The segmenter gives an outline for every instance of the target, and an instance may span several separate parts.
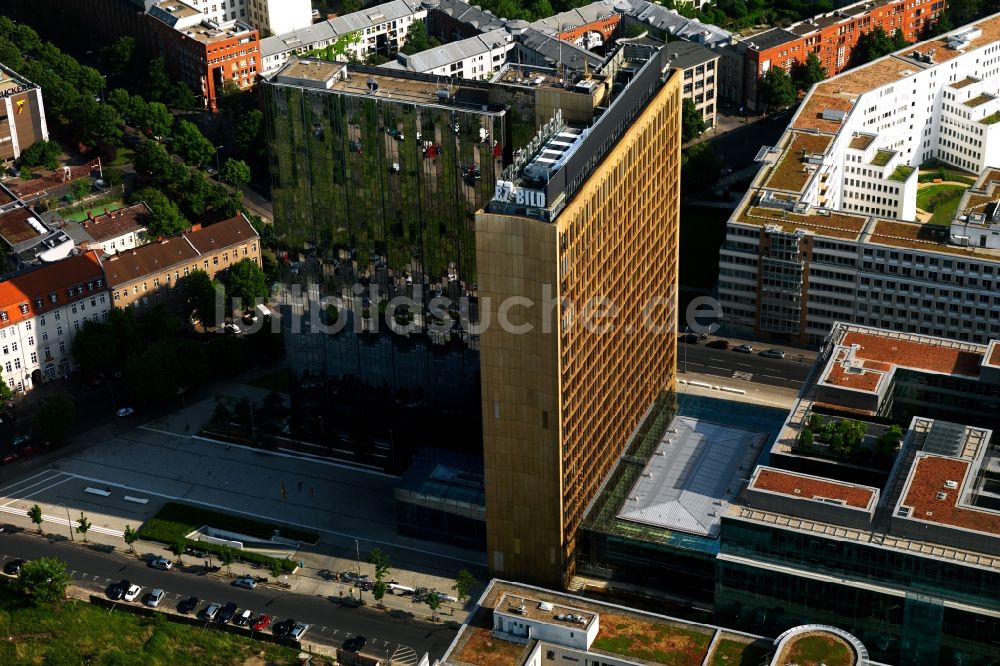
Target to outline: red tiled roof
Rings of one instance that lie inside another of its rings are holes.
[[[774,469],[767,469],[760,467],[751,488],[770,491],[809,500],[818,497],[841,500],[848,506],[864,509],[868,509],[874,494],[874,489],[830,480],[823,480]]]
[[[152,212],[145,203],[139,203],[131,206],[113,211],[108,211],[103,214],[81,222],[81,226],[98,242],[118,237],[124,234],[144,228],[144,218]]]
[[[206,227],[186,232],[182,235],[164,239],[158,242],[121,252],[106,260],[104,264],[109,287],[114,288],[150,275],[157,274],[174,267],[190,263],[203,255],[211,255],[228,247],[237,246],[250,240],[256,240],[258,235],[243,215],[239,215]]]
[[[935,372],[973,377],[978,377],[982,358],[981,354],[946,345],[873,334],[859,331],[850,331],[845,335],[841,344],[847,346],[854,344],[860,345],[855,358],[910,368]]]
[[[963,488],[965,476],[970,463],[964,460],[933,455],[923,455],[917,458],[911,471],[908,491],[901,504],[912,508],[909,518],[995,534],[1000,534],[1000,512],[957,506]],[[960,486],[956,489],[945,488],[945,481],[956,481]],[[945,493],[944,499],[937,499],[938,493]]]
[[[101,265],[96,252],[87,252],[17,275],[11,279],[0,282],[0,313],[6,314],[6,321],[0,314],[0,326],[9,326],[43,313],[104,291]],[[66,293],[69,288],[74,288],[73,296]],[[27,306],[27,312],[22,312],[21,306]],[[41,307],[35,302],[41,299]],[[76,287],[82,288],[78,294]]]

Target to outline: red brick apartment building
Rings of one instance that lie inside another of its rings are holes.
[[[253,87],[260,63],[259,32],[243,21],[235,20],[219,24],[206,19],[201,10],[177,0],[163,0],[150,6],[147,11],[147,25],[155,52],[163,56],[170,68],[201,95],[205,108],[217,111],[217,97],[222,91],[225,82],[230,82],[242,89]]]
[[[748,108],[758,109],[756,82],[771,66],[780,66],[789,71],[795,62],[804,62],[809,52],[815,52],[830,76],[849,68],[852,51],[861,35],[879,26],[891,35],[898,27],[908,41],[917,42],[923,30],[945,10],[947,0],[875,0],[851,5],[801,21],[786,28],[774,28],[745,38],[745,88]]]

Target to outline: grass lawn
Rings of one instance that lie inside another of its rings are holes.
[[[287,393],[290,391],[289,378],[289,374],[287,370],[280,370],[273,373],[259,377],[248,384],[260,388],[281,393]]]
[[[712,636],[711,632],[694,630],[646,621],[641,621],[633,617],[610,614],[602,614],[600,633],[593,643],[595,648],[633,658],[661,663],[667,666],[699,666],[705,658]]]
[[[759,642],[750,643],[728,639],[721,639],[716,645],[711,662],[711,666],[759,666],[772,651],[772,646]]]
[[[219,529],[230,531],[261,539],[269,539],[277,528],[280,532],[283,537],[310,543],[318,542],[318,533],[287,527],[279,525],[173,502],[168,502],[156,515],[145,522],[139,529],[140,538],[172,544],[203,524]]]
[[[239,666],[251,664],[296,664],[298,651],[291,648],[251,640],[247,637],[172,623],[161,618],[147,618],[121,612],[113,612],[79,601],[67,601],[55,606],[26,606],[21,597],[4,583],[0,588],[0,629],[12,638],[0,647],[0,663],[24,665],[35,664],[93,664],[149,666],[184,664],[212,664]]]
[[[115,160],[111,162],[109,166],[120,166],[131,163],[134,158],[134,151],[126,148],[120,148],[118,152]]]
[[[87,213],[90,212],[96,215],[104,214],[105,210],[112,211],[117,210],[125,206],[123,201],[115,201],[95,207],[89,210],[85,210],[67,214],[63,216],[64,219],[71,222],[80,222],[87,219]]]
[[[819,666],[823,664],[827,666],[852,666],[855,662],[855,655],[853,649],[842,639],[828,635],[804,635],[787,648],[787,661],[804,666]]]
[[[956,211],[961,199],[967,188],[960,185],[937,184],[917,189],[917,208],[933,214],[930,223],[934,224],[945,225],[949,224]]]

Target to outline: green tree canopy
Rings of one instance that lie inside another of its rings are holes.
[[[411,55],[440,45],[440,41],[433,37],[429,36],[425,21],[421,19],[412,22],[408,28],[405,41],[403,46],[400,50],[403,54]]]
[[[268,293],[267,281],[264,273],[254,260],[245,257],[228,269],[226,280],[226,292],[230,299],[240,299],[244,311],[248,311],[254,307],[258,299],[265,299]]]
[[[151,236],[173,236],[190,229],[190,223],[184,218],[176,204],[159,190],[150,186],[134,192],[131,198],[132,203],[145,202],[152,212],[145,223]]]
[[[134,167],[137,173],[144,176],[149,176],[156,179],[166,172],[171,163],[170,156],[162,145],[154,141],[143,141],[136,150],[133,161]]]
[[[793,104],[796,100],[795,87],[788,73],[781,67],[771,66],[761,79],[758,87],[758,91],[766,107],[770,109],[783,109]]]
[[[135,397],[145,402],[160,402],[168,400],[177,400],[180,392],[192,386],[200,385],[204,380],[208,363],[203,346],[196,341],[185,339],[170,339],[152,343],[132,356],[126,364],[125,376],[130,390]]]
[[[860,35],[851,55],[852,62],[855,66],[872,61],[906,47],[909,43],[905,38],[901,30],[897,29],[890,36],[881,26],[877,26],[871,30]]]
[[[826,69],[822,65],[821,61],[815,52],[810,52],[807,56],[806,61],[802,63],[794,63],[791,75],[797,89],[801,91],[808,91],[815,84],[827,78],[828,74]]]
[[[81,129],[81,141],[87,146],[95,146],[102,142],[114,145],[120,145],[123,135],[122,129],[123,122],[119,113],[110,105],[96,101],[94,97],[81,97],[79,106],[76,111],[75,122]]]
[[[711,149],[708,142],[702,142],[691,146],[683,151],[681,157],[681,188],[683,197],[712,185],[717,181],[721,171],[722,163],[717,153]]]
[[[694,102],[690,99],[684,98],[682,105],[682,141],[685,143],[698,137],[705,131],[706,127],[702,112],[696,108]]]
[[[188,305],[191,315],[206,327],[215,327],[222,319],[224,314],[225,292],[223,286],[212,281],[206,272],[199,270],[194,270],[184,280],[184,288],[186,292]]]
[[[135,50],[135,39],[129,36],[125,36],[120,38],[109,44],[101,48],[101,61],[108,66],[113,75],[118,76],[126,72],[130,68]]]
[[[145,80],[147,96],[149,100],[159,101],[163,101],[167,99],[172,88],[173,84],[170,76],[167,70],[166,63],[163,57],[158,57],[151,60],[147,72]]]
[[[200,166],[214,157],[215,153],[215,147],[202,133],[197,126],[186,120],[181,119],[176,122],[174,131],[172,149],[188,163],[195,166]]]
[[[56,394],[43,399],[39,404],[33,420],[33,426],[40,435],[47,440],[60,441],[68,436],[72,428],[75,418],[75,403],[68,395]]]
[[[50,141],[43,140],[35,143],[22,151],[20,157],[20,165],[29,167],[42,166],[49,170],[56,170],[59,166],[59,157],[61,153],[59,145],[54,141]]]
[[[139,125],[143,132],[156,136],[165,136],[169,134],[173,121],[173,115],[163,103],[157,102],[152,102],[146,105],[144,116]]]
[[[220,173],[220,180],[229,183],[237,188],[250,182],[251,175],[249,167],[244,161],[230,158],[223,163]]]
[[[60,560],[43,557],[23,564],[17,583],[17,587],[22,594],[36,604],[52,604],[65,598],[65,592],[70,582],[70,577],[66,570],[66,564]]]

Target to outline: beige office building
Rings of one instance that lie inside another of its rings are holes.
[[[481,357],[488,563],[493,575],[550,585],[566,585],[574,570],[576,532],[586,508],[656,396],[675,387],[676,354],[681,76],[666,68],[667,56],[662,50],[636,66],[635,78],[588,129],[563,124],[558,116],[540,132],[539,141],[506,171],[489,206],[476,214],[476,240],[482,332]]]

